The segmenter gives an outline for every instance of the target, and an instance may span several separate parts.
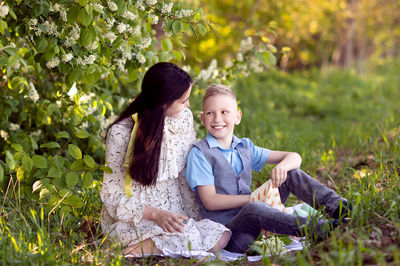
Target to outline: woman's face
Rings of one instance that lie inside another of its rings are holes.
[[[191,84],[189,88],[179,99],[178,99],[173,102],[165,111],[165,115],[169,117],[177,118],[179,114],[185,107],[189,107],[190,106],[189,97],[191,92],[192,86]]]

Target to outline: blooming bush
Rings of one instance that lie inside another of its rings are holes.
[[[131,98],[135,96],[144,72],[150,66],[159,61],[183,61],[186,55],[179,49],[184,46],[184,33],[190,32],[199,38],[211,29],[209,25],[201,22],[202,10],[191,10],[178,3],[154,0],[75,0],[50,1],[46,0],[9,0],[0,2],[0,68],[1,72],[0,87],[0,151],[0,187],[8,196],[17,195],[25,198],[45,201],[48,211],[61,210],[61,214],[67,214],[78,208],[88,204],[86,195],[99,187],[103,171],[110,171],[104,164],[104,148],[103,139],[106,128]],[[198,85],[202,86],[208,81],[227,81],[241,72],[234,65],[244,67],[244,60],[237,60],[228,68],[217,68],[216,64],[205,72],[195,73]],[[248,38],[243,45],[242,56],[248,58],[272,52],[264,47],[257,50]],[[258,69],[262,64],[253,62],[253,68]]]

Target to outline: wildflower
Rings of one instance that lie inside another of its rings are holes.
[[[108,29],[110,30],[113,26],[115,22],[115,20],[112,16],[111,18],[107,18],[106,21],[106,25],[107,29]]]
[[[77,64],[82,65],[89,65],[94,63],[96,59],[96,56],[94,55],[90,55],[84,58],[85,59],[78,58],[77,60]]]
[[[72,53],[67,53],[69,54],[64,54],[62,57],[62,61],[66,63],[70,61],[73,57]]]
[[[28,96],[27,94],[28,98],[29,98],[35,103],[39,100],[39,96],[37,91],[33,83],[31,82],[29,82],[28,85],[29,85],[28,88]]]
[[[159,17],[152,14],[148,16],[150,17],[149,18],[151,22],[151,24],[156,25],[158,23]]]
[[[253,48],[252,39],[253,38],[249,37],[248,38],[241,41],[239,50],[241,53],[245,53],[252,49]]]
[[[15,131],[21,128],[20,127],[18,124],[10,123],[9,129],[11,130],[9,131]]]
[[[87,50],[94,50],[98,48],[98,39],[96,38],[97,39],[93,42],[89,44],[85,47]]]
[[[62,21],[67,22],[68,22],[67,19],[67,11],[64,9],[59,12],[59,13],[62,20]]]
[[[151,43],[152,39],[148,37],[144,37],[142,41],[138,46],[139,49],[145,49],[151,45]]]
[[[144,5],[143,4],[142,0],[138,0],[136,3],[136,8],[141,11],[144,11],[145,9]]]
[[[154,6],[157,2],[157,0],[146,0],[147,5],[152,6]]]
[[[57,3],[55,5],[50,7],[50,12],[59,12],[63,7],[63,6]]]
[[[175,12],[175,16],[179,19],[183,18],[184,17],[188,17],[193,15],[194,13],[194,11],[192,10],[185,10],[183,9]]]
[[[59,35],[58,31],[57,30],[57,26],[55,22],[54,22],[50,19],[46,21],[45,21],[43,25],[45,27],[48,34],[53,36],[58,37]]]
[[[5,130],[0,130],[0,136],[5,140],[6,140],[10,137],[9,136],[8,132],[4,131]]]
[[[0,17],[5,17],[9,12],[9,7],[6,5],[2,5],[4,6],[0,6]]]
[[[128,25],[123,23],[119,23],[117,27],[117,31],[122,34],[122,33],[126,31]]]
[[[236,57],[237,61],[242,62],[243,60],[243,54],[242,53],[238,53]]]
[[[140,53],[139,52],[136,56],[137,61],[141,64],[144,64],[146,62],[146,58]]]
[[[72,29],[68,36],[66,38],[65,45],[68,47],[70,47],[76,44],[76,42],[80,37],[80,29],[79,25],[75,24]]]
[[[50,69],[58,66],[60,62],[60,61],[58,57],[55,57],[53,58],[49,61],[46,63],[46,66]]]
[[[131,20],[132,20],[132,21],[136,19],[137,17],[136,15],[129,11],[125,11],[122,16],[126,19]]]
[[[163,5],[161,11],[162,14],[167,14],[171,12],[172,10],[173,4],[172,2],[167,4],[165,2]]]
[[[108,32],[104,34],[104,38],[108,39],[112,42],[118,37],[112,32]]]
[[[114,12],[118,10],[118,7],[116,3],[112,1],[108,1],[107,3],[110,10]]]

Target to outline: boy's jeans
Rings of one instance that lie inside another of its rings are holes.
[[[262,229],[275,233],[290,235],[302,235],[299,226],[307,224],[308,219],[285,213],[271,207],[267,204],[263,202],[256,202],[250,202],[243,206],[239,213],[233,218],[231,222],[226,225],[232,232],[232,236],[225,249],[232,252],[238,252],[242,253],[247,250],[248,246],[256,239]],[[344,200],[332,190],[318,182],[300,169],[295,169],[288,172],[287,179],[279,188],[280,195],[282,203],[285,203],[291,192],[300,199],[316,209],[319,209],[320,206],[325,206],[328,214],[332,215],[339,206],[339,201]]]

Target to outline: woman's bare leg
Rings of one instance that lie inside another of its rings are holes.
[[[214,253],[219,251],[224,248],[227,244],[230,238],[231,234],[229,231],[225,231],[222,235],[220,239],[217,243],[210,251]]]
[[[126,255],[134,255],[141,256],[145,254],[149,254],[158,255],[163,254],[161,250],[160,250],[155,246],[153,241],[151,239],[147,239],[143,241],[134,245],[129,246],[123,250],[123,254]]]

